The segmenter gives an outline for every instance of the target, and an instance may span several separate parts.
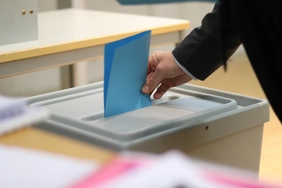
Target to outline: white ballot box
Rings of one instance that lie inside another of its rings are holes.
[[[104,118],[103,109],[103,82],[96,83],[60,91],[28,98],[29,105],[39,105],[43,106],[49,110],[51,114],[51,118],[35,126],[39,128],[61,134],[93,144],[97,145],[117,151],[128,150],[144,151],[148,152],[159,153],[173,149],[177,149],[182,151],[193,157],[258,172],[259,168],[262,139],[263,127],[264,123],[269,120],[269,106],[267,101],[255,98],[197,86],[189,84],[170,89],[161,100],[153,100],[152,106],[129,112],[115,116]]]
[[[37,10],[37,0],[1,0],[0,3],[0,46],[5,45],[23,42],[34,41],[38,39],[38,33]]]

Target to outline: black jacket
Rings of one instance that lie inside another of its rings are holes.
[[[224,57],[228,58],[236,51],[240,44],[243,44],[244,48],[259,81],[270,103],[278,118],[282,121],[282,58],[279,57],[282,55],[282,10],[279,0],[270,0],[261,2],[256,0],[222,0],[221,3],[216,4],[212,12],[206,15],[203,20],[201,26],[193,30],[172,52],[177,61],[189,71],[193,75],[200,80],[204,80],[225,62]]]

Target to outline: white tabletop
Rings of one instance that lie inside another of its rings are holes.
[[[29,42],[10,45],[0,46],[0,63],[27,58],[33,57],[71,50],[105,44],[142,31],[148,30],[152,30],[152,35],[156,35],[176,31],[185,30],[189,25],[189,20],[174,19],[141,15],[137,15],[99,11],[80,9],[64,9],[62,10],[58,10],[40,13],[38,15],[38,28],[39,36],[38,41]]]

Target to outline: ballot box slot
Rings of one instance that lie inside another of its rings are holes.
[[[104,118],[104,111],[101,111],[99,112],[85,116],[79,118],[80,120],[85,121],[94,121],[95,120]]]
[[[170,95],[168,96],[163,96],[163,97],[159,99],[154,99],[151,95],[152,105],[155,105],[166,102],[177,99],[181,98],[179,97],[181,96],[174,95]]]
[[[104,111],[99,111],[101,112],[96,112],[92,114],[81,117],[79,117],[80,120],[85,121],[95,121],[101,119],[105,118],[104,117]],[[174,95],[170,95],[172,96],[165,96],[160,99],[153,99],[152,97],[152,105],[156,105],[159,104],[173,100],[180,98],[181,97]]]

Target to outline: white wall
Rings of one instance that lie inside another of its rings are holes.
[[[37,0],[38,4],[38,11],[41,12],[53,10],[57,9],[57,0]]]
[[[187,19],[191,21],[191,26],[187,33],[192,29],[200,25],[201,21],[205,14],[211,11],[213,7],[213,3],[195,2],[176,3],[149,5],[121,6],[117,1],[113,0],[105,0],[101,1],[95,0],[75,0],[73,1],[84,2],[85,9],[92,9],[109,11],[126,13],[139,14],[166,17],[183,19]]]
[[[61,88],[60,77],[60,73],[59,69],[49,69],[47,70],[34,72],[32,73],[24,74],[16,76],[8,77],[0,79],[0,94],[4,95],[13,96],[29,96],[48,92],[55,91]],[[57,0],[38,0],[38,11],[40,12],[53,10],[57,9]]]

